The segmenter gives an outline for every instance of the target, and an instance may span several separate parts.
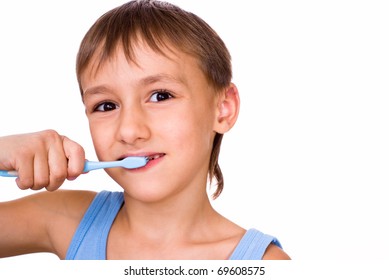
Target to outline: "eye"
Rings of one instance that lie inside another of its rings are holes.
[[[152,102],[160,102],[174,97],[168,92],[164,90],[159,90],[157,91],[156,91],[151,95],[150,100]]]
[[[95,107],[94,111],[102,112],[111,111],[117,109],[118,106],[114,103],[112,102],[103,102],[99,104]]]

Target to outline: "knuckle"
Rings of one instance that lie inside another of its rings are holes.
[[[67,174],[66,170],[62,170],[62,169],[57,168],[52,171],[51,170],[50,177],[50,182],[55,182],[53,183],[59,182],[63,182],[67,176]]]
[[[44,187],[40,185],[35,185],[37,186],[30,187],[30,189],[35,191],[43,189]]]
[[[83,157],[85,156],[85,152],[83,147],[79,144],[78,143],[73,141],[68,138],[64,137],[64,144],[65,150],[66,150],[68,155],[75,157]]]
[[[60,138],[59,134],[54,130],[52,129],[49,129],[41,131],[41,134],[46,138],[51,139],[55,139]]]
[[[65,180],[67,176],[66,168],[65,170],[57,168],[52,171],[51,170],[50,177],[50,182],[48,185],[51,187],[49,188],[53,187],[60,186]]]
[[[51,143],[54,143],[60,140],[61,140],[60,136],[55,130],[49,129],[47,130],[41,131],[35,134],[35,138],[36,144],[37,145],[43,148],[43,147],[47,148]]]
[[[50,130],[46,130],[44,131],[37,132],[30,134],[29,140],[24,142],[24,145],[21,145],[20,150],[21,153],[25,154],[36,153],[43,150],[44,150],[48,149],[46,148],[48,141],[53,138],[53,134]]]
[[[67,177],[58,177],[54,179],[53,179],[49,186],[54,187],[52,186],[57,187],[58,187],[62,185],[66,178]]]
[[[56,190],[61,186],[59,185],[50,185],[44,188],[46,189],[46,190],[50,192],[52,192]]]
[[[82,164],[76,165],[69,165],[68,168],[67,177],[76,177],[82,173],[83,171],[83,167],[84,169],[83,162]]]
[[[21,178],[17,179],[17,185],[20,189],[25,190],[31,188],[34,184],[34,183],[33,179],[29,178]]]
[[[76,146],[75,144],[74,150],[76,154],[81,156],[84,157],[85,157],[85,153],[84,149],[81,145],[77,144]]]
[[[48,177],[44,176],[40,176],[40,177],[35,178],[34,183],[34,189],[37,188],[39,188],[40,189],[45,187],[49,185],[49,181],[50,182]]]
[[[18,184],[17,184],[20,190],[26,190],[31,188],[31,185],[24,185],[20,183]]]

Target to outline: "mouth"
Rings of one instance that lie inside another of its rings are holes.
[[[148,162],[159,159],[160,158],[166,155],[165,153],[157,153],[155,154],[150,154],[146,156],[147,155],[131,155],[134,157],[144,157],[147,161]],[[128,155],[121,157],[118,159],[119,161],[124,159],[130,156]]]
[[[150,161],[155,160],[164,156],[165,156],[165,153],[157,153],[159,154],[150,155],[146,157],[148,161]]]

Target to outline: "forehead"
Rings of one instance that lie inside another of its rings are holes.
[[[105,75],[123,75],[126,73],[132,78],[136,79],[137,74],[143,76],[143,78],[147,76],[146,82],[151,82],[156,79],[159,80],[175,80],[182,83],[187,84],[190,79],[204,79],[205,83],[205,76],[199,65],[199,61],[195,57],[184,52],[177,48],[171,46],[161,47],[157,50],[153,49],[143,41],[133,45],[131,51],[131,57],[122,45],[118,45],[109,57],[103,59],[101,55],[101,51],[97,51],[91,59],[89,64],[84,70],[80,77],[81,87],[85,90],[85,85],[86,81],[106,79]]]

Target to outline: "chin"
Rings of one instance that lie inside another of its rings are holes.
[[[173,196],[174,190],[169,190],[165,187],[159,184],[141,183],[142,184],[131,185],[125,184],[121,184],[127,198],[127,199],[134,200],[145,203],[154,203],[161,202],[168,199],[168,198]]]
[[[153,191],[126,191],[125,189],[125,196],[130,200],[134,200],[141,203],[152,204],[157,203],[161,203],[168,200],[172,196],[164,192],[164,193]]]

